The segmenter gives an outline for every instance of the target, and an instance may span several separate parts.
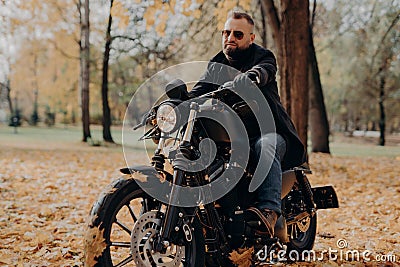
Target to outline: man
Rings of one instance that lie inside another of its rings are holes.
[[[272,52],[255,44],[254,21],[248,14],[242,12],[234,11],[229,13],[222,34],[222,50],[210,61],[209,68],[204,77],[197,83],[189,94],[190,97],[195,97],[214,90],[224,82],[212,67],[212,63],[220,63],[234,68],[240,72],[233,78],[233,87],[242,87],[248,84],[249,79],[257,85],[268,102],[275,122],[276,132],[273,136],[276,140],[272,140],[270,135],[261,135],[249,140],[257,158],[268,158],[268,151],[271,146],[276,146],[272,156],[272,165],[264,180],[257,190],[257,208],[253,207],[248,209],[248,213],[252,214],[261,220],[264,224],[264,229],[260,232],[266,235],[273,236],[276,222],[278,217],[281,213],[282,168],[286,169],[298,166],[306,161],[305,149],[296,132],[294,125],[281,104],[276,81],[276,59]],[[247,90],[253,90],[251,86]],[[214,85],[210,84],[212,80]],[[262,113],[263,107],[260,107]]]

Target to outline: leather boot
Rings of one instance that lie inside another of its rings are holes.
[[[246,210],[248,215],[249,216],[245,216],[249,219],[246,220],[257,220],[261,222],[261,227],[255,231],[257,232],[255,233],[262,235],[267,235],[271,237],[275,236],[274,235],[274,228],[277,221],[278,217],[277,213],[273,210],[267,209],[260,210],[254,207],[250,207],[250,208]]]

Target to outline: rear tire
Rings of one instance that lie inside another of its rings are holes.
[[[85,244],[85,266],[144,266],[140,263],[136,265],[133,254],[131,256],[131,235],[136,221],[144,213],[157,210],[160,203],[145,193],[129,175],[127,179],[122,177],[111,184],[109,188],[104,192],[93,206],[90,213],[90,222],[86,233]],[[184,259],[180,266],[185,266],[204,267],[205,249],[204,240],[200,223],[195,220],[192,226],[194,229],[192,242],[188,243],[184,246],[185,252]],[[158,266],[154,261],[150,266]],[[167,262],[161,266],[168,266]],[[183,247],[177,247],[177,250]],[[173,258],[174,254],[169,256]],[[175,257],[179,257],[176,253]]]
[[[288,251],[296,250],[300,253],[306,250],[311,250],[313,247],[315,240],[316,236],[317,222],[317,214],[313,214],[315,215],[311,217],[306,217],[310,220],[308,229],[304,232],[295,224],[291,227],[290,231],[288,247]]]
[[[311,250],[313,247],[315,241],[317,228],[317,215],[315,212],[312,216],[310,215],[305,218],[299,222],[293,224],[288,226],[289,241],[287,245],[288,247],[288,252],[295,250],[300,253],[306,250]],[[282,202],[282,207],[285,212],[293,215],[299,214],[307,210],[308,202],[304,191],[307,189],[303,189],[296,183],[289,195],[284,198]],[[305,187],[312,188],[307,178],[305,181],[306,183]]]
[[[306,250],[310,250],[313,248],[317,231],[317,213],[312,214],[314,215],[309,215],[300,221],[290,225],[288,225],[288,229],[289,241],[287,245],[288,247],[288,253],[293,250],[297,251],[300,256],[302,252]],[[283,199],[282,203],[282,207],[284,211],[292,216],[306,212],[307,210],[312,204],[306,204],[310,202],[308,199],[305,192],[311,188],[310,181],[305,177],[304,183],[306,183],[302,186],[296,183],[293,187],[291,192]]]

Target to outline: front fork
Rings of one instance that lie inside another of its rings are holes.
[[[177,224],[178,218],[184,216],[179,212],[179,208],[171,203],[178,203],[179,196],[178,187],[183,185],[185,180],[185,171],[188,167],[187,165],[188,161],[191,157],[192,152],[190,143],[194,127],[195,118],[200,109],[198,103],[192,102],[190,106],[190,111],[188,121],[181,145],[180,146],[177,154],[173,164],[174,171],[172,183],[173,183],[169,198],[169,202],[167,206],[163,223],[158,240],[154,247],[155,251],[163,253],[169,245],[169,241],[173,230],[176,231]]]

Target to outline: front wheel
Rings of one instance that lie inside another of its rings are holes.
[[[200,224],[195,220],[192,226],[193,232],[193,240],[181,246],[171,244],[163,254],[156,252],[152,249],[152,242],[159,232],[162,222],[160,214],[165,207],[145,193],[129,175],[129,179],[121,178],[114,182],[102,195],[92,208],[90,215],[91,220],[86,233],[85,244],[85,266],[139,266],[143,267],[156,266],[192,266],[197,267],[204,266],[204,240]]]

